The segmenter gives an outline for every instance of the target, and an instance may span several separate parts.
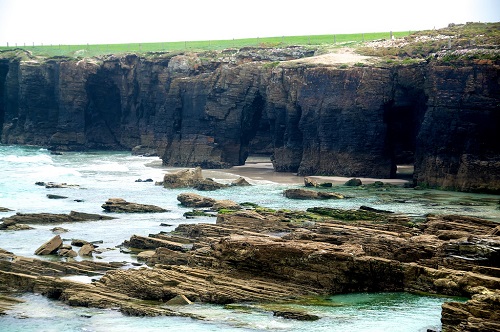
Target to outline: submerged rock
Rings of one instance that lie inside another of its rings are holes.
[[[312,190],[302,189],[288,189],[283,192],[283,195],[288,198],[295,199],[342,199],[346,198],[342,194],[329,192],[321,192]]]
[[[251,185],[245,178],[241,177],[239,177],[239,178],[231,182],[231,186],[251,186]]]
[[[104,210],[108,212],[143,213],[169,212],[168,210],[154,205],[141,204],[137,203],[128,202],[121,198],[110,198],[101,206]]]
[[[362,185],[362,181],[360,179],[356,178],[353,178],[349,180],[343,185],[348,186],[360,186]]]
[[[316,315],[310,314],[304,312],[294,311],[273,311],[273,316],[280,317],[288,319],[291,319],[305,321],[315,321],[320,319],[320,317]]]
[[[65,199],[69,197],[65,196],[52,194],[47,194],[47,196],[46,194],[47,198],[52,199]]]

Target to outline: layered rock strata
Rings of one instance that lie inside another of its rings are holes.
[[[136,269],[116,269],[110,264],[87,262],[48,262],[23,258],[7,253],[2,254],[0,277],[2,287],[30,291],[34,290],[74,305],[117,307],[130,314],[143,315],[174,314],[163,307],[142,300],[165,302],[183,295],[190,301],[225,303],[253,301],[260,302],[288,302],[304,296],[373,291],[399,291],[422,292],[471,297],[466,303],[448,303],[443,306],[443,331],[486,331],[500,327],[496,313],[500,308],[497,297],[500,286],[500,240],[497,223],[472,217],[454,216],[430,216],[417,228],[406,216],[383,213],[374,221],[343,217],[344,221],[329,216],[325,213],[260,210],[243,210],[218,215],[216,224],[181,224],[174,232],[131,237],[124,245],[149,251],[144,256],[149,267]],[[69,281],[56,278],[65,274],[91,273],[100,270],[108,270],[101,278],[88,285],[76,285]],[[377,214],[371,210],[359,212]]]
[[[415,163],[415,184],[467,191],[500,192],[500,120],[498,109],[500,90],[498,83],[500,64],[494,60],[462,60],[449,63],[440,58],[409,65],[339,66],[317,63],[313,64],[283,61],[312,54],[296,48],[282,50],[290,56],[258,56],[267,50],[239,50],[218,54],[157,54],[145,57],[133,55],[77,59],[64,58],[42,59],[20,52],[0,55],[0,120],[1,142],[7,144],[38,144],[58,150],[113,149],[133,149],[140,151],[156,151],[167,166],[218,168],[244,164],[249,153],[260,153],[271,156],[275,170],[297,172],[302,175],[328,175],[387,178],[395,176],[397,163]],[[283,62],[269,62],[271,58]]]

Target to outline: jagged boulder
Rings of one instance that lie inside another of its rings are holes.
[[[104,210],[108,212],[143,213],[169,212],[168,210],[154,205],[141,204],[137,203],[128,202],[121,198],[110,198],[101,206]]]
[[[213,204],[212,208],[213,210],[218,211],[223,209],[228,210],[237,210],[241,209],[241,206],[235,202],[231,200],[218,200]]]
[[[212,207],[216,201],[215,199],[210,198],[206,197],[193,193],[182,193],[177,196],[177,199],[183,206],[197,208],[208,207]]]
[[[231,186],[251,186],[251,185],[245,178],[241,177],[239,177],[239,178],[231,182]]]
[[[193,189],[194,188],[201,191],[211,191],[220,189],[228,187],[228,185],[219,183],[210,178],[206,178],[204,179],[199,181],[195,184],[193,185]]]
[[[283,192],[284,196],[288,198],[295,199],[304,199],[302,200],[311,199],[342,199],[346,198],[342,194],[330,192],[321,192],[312,190],[302,189],[288,189]]]
[[[35,255],[45,255],[56,254],[59,249],[63,244],[63,242],[60,236],[61,235],[57,235],[45,243],[41,246],[35,251]]]
[[[194,169],[181,170],[177,172],[173,173],[168,173],[164,175],[163,186],[167,188],[173,189],[178,188],[192,187],[204,179],[202,174],[202,170],[199,166]]]
[[[57,253],[58,255],[64,257],[77,257],[78,255],[79,254],[75,251],[71,249],[64,248],[62,248],[57,251]]]
[[[82,257],[92,257],[92,254],[95,248],[93,244],[87,243],[82,246],[78,252],[78,255]]]

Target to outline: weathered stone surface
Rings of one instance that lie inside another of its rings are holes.
[[[171,299],[166,302],[167,305],[188,305],[193,303],[187,298],[187,297],[182,294],[180,294]]]
[[[0,207],[0,212],[8,212],[13,210],[4,207]]]
[[[241,206],[237,203],[231,200],[216,200],[212,207],[213,210],[218,211],[223,209],[228,210],[237,210],[241,209]]]
[[[61,247],[63,243],[61,237],[57,235],[42,245],[35,251],[35,255],[48,255],[57,253],[57,250]]]
[[[73,246],[82,247],[87,244],[89,244],[89,242],[84,240],[78,239],[72,239],[71,244]]]
[[[193,193],[182,193],[177,196],[177,200],[184,206],[189,207],[199,208],[206,207],[212,207],[216,201],[215,199],[210,198],[206,197]]]
[[[228,185],[219,183],[210,178],[206,178],[204,179],[199,181],[194,184],[193,187],[194,188],[201,191],[211,191],[220,189],[228,187]]]
[[[108,212],[131,213],[151,213],[166,212],[169,210],[153,205],[143,204],[128,202],[121,198],[110,198],[101,206],[104,210]]]
[[[450,303],[443,306],[443,326],[450,331],[482,329],[496,326],[500,285],[499,260],[500,237],[490,234],[498,225],[494,222],[478,218],[458,216],[430,216],[418,227],[386,214],[384,219],[361,220],[353,211],[343,211],[344,215],[354,213],[353,217],[342,221],[330,216],[334,209],[317,208],[307,212],[287,212],[262,209],[219,214],[216,224],[182,224],[172,233],[162,233],[146,237],[134,236],[124,245],[156,251],[143,254],[150,268],[119,270],[110,269],[96,284],[79,287],[72,283],[38,277],[46,273],[63,275],[71,265],[16,258],[12,253],[0,252],[0,272],[0,285],[22,287],[58,298],[72,305],[108,307],[117,305],[123,312],[139,315],[159,315],[154,306],[143,305],[138,308],[123,303],[135,299],[166,302],[179,296],[185,296],[188,300],[215,303],[288,301],[301,296],[373,291],[411,291],[472,297],[468,302],[461,304]],[[450,230],[467,233],[467,237],[456,238],[439,236]],[[380,215],[370,211],[362,211],[367,217]],[[301,319],[300,315],[291,312],[288,318]]]
[[[413,65],[339,68],[329,65],[315,65],[281,62],[279,66],[267,67],[257,51],[239,50],[234,53],[247,56],[221,56],[208,61],[200,60],[205,55],[189,54],[174,55],[166,53],[151,58],[134,55],[115,56],[98,59],[24,59],[25,55],[8,53],[0,59],[0,103],[3,107],[1,142],[9,144],[36,144],[48,146],[58,151],[97,148],[102,149],[145,148],[159,154],[165,164],[171,166],[217,168],[244,164],[249,153],[260,152],[271,155],[275,170],[297,172],[301,175],[327,175],[388,178],[394,176],[397,163],[415,163],[415,184],[463,190],[496,192],[500,189],[498,135],[500,124],[496,110],[500,96],[497,83],[499,64],[491,60],[473,60],[452,64],[435,59]]]
[[[93,252],[95,248],[92,244],[88,243],[82,246],[78,252],[78,255],[82,257],[92,257]]]
[[[251,185],[245,178],[241,177],[239,177],[239,178],[231,182],[231,186],[251,186]]]
[[[166,173],[164,176],[163,185],[165,188],[169,188],[173,189],[178,188],[192,187],[193,186],[200,181],[202,181],[204,178],[202,174],[202,169],[199,167],[195,167],[197,168],[191,169],[181,170],[174,173]]]
[[[343,185],[350,186],[360,186],[362,185],[362,181],[360,179],[356,178],[353,178],[349,180]]]
[[[78,255],[78,253],[71,249],[59,249],[57,252],[58,255],[64,257],[77,257]]]
[[[285,197],[293,199],[342,199],[346,198],[342,194],[330,192],[326,192],[303,189],[298,188],[296,189],[287,189],[282,193]]]
[[[95,214],[91,214],[73,211],[68,214],[62,214],[40,213],[31,213],[27,214],[23,213],[16,213],[16,215],[0,219],[3,222],[0,225],[0,230],[5,229],[10,226],[21,223],[26,224],[33,224],[56,223],[66,223],[82,221],[99,220],[108,220],[115,219],[112,217]]]

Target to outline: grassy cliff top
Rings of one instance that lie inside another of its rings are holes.
[[[159,57],[166,58],[181,54],[197,54],[197,56],[212,61],[216,61],[236,55],[249,59],[273,62],[274,63],[284,60],[275,54],[291,52],[300,48],[301,53],[298,58],[329,55],[335,55],[335,60],[349,55],[354,60],[353,53],[364,60],[353,64],[358,65],[378,63],[413,63],[432,58],[445,61],[456,60],[485,59],[498,61],[500,57],[500,23],[470,23],[464,24],[450,24],[447,28],[412,32],[389,32],[331,35],[273,37],[249,39],[205,41],[95,45],[55,45],[12,47],[0,47],[0,58],[20,58],[26,60],[39,60],[63,58],[104,58],[117,55],[137,54],[143,57]],[[331,60],[323,56],[324,64]],[[370,57],[372,61],[364,61]],[[335,64],[343,64],[342,60]]]

